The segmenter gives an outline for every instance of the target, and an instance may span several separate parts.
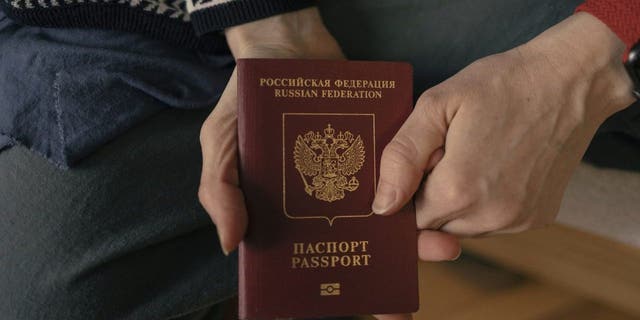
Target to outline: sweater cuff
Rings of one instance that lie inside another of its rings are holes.
[[[636,0],[587,0],[575,10],[578,12],[586,12],[596,17],[607,25],[625,44],[627,48],[623,59],[627,60],[628,52],[634,44],[640,40],[640,1]]]
[[[315,5],[315,1],[311,0],[194,0],[193,5],[190,9],[191,15],[192,23],[197,35],[202,35],[209,32],[221,31],[226,28],[284,13],[303,9]]]

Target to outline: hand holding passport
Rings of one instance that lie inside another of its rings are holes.
[[[274,124],[260,123],[267,110],[258,110],[259,116],[241,112],[244,124],[239,131],[246,133],[239,148],[245,151],[241,171],[251,214],[260,217],[258,211],[274,213],[279,204],[284,217],[298,224],[312,224],[322,220],[331,228],[351,219],[378,219],[364,213],[359,206],[373,188],[376,196],[373,208],[376,213],[387,214],[405,210],[403,206],[417,192],[418,220],[419,233],[418,246],[421,259],[441,260],[454,258],[460,252],[457,240],[449,235],[428,230],[442,230],[462,236],[501,232],[515,232],[553,221],[566,183],[598,125],[608,116],[631,103],[630,84],[618,57],[625,48],[617,37],[600,22],[589,15],[577,14],[516,49],[480,60],[447,81],[423,94],[411,116],[379,159],[380,144],[375,126],[379,127],[375,112],[321,112],[319,108],[306,112],[281,112],[281,139],[271,145],[282,152],[249,147],[273,137],[274,130],[260,131]],[[218,106],[203,128],[202,137],[204,161],[200,198],[216,224],[224,251],[233,250],[245,233],[247,214],[236,168],[236,82],[235,73]],[[338,46],[321,24],[315,8],[243,25],[252,33],[227,31],[229,43],[236,58],[336,58],[340,56]],[[380,249],[367,239],[331,239],[326,227],[319,241],[295,241],[279,254],[288,264],[294,278],[306,271],[342,268],[369,270],[375,262],[373,250]],[[268,78],[258,79],[258,84],[270,89],[273,99],[303,99],[346,100],[357,106],[362,99],[381,100],[392,86],[380,79],[337,79],[343,70],[322,77]],[[262,300],[268,288],[261,288],[259,266],[248,263],[241,270],[244,316],[276,314],[324,314],[317,307],[280,309]],[[264,254],[278,249],[279,241],[291,235],[278,228],[265,238],[250,225],[242,251],[243,261],[270,261]],[[317,286],[319,297],[348,296],[353,285],[327,278]],[[334,314],[367,309],[353,299],[351,309],[327,308]],[[256,107],[256,97],[240,92],[246,110]],[[263,179],[258,175],[244,174],[257,168],[279,176],[274,179]],[[392,304],[381,303],[369,311],[392,312]],[[282,184],[281,197],[273,195],[270,184]],[[358,210],[349,212],[344,205],[350,197]],[[381,184],[366,181],[372,169]],[[293,282],[300,285],[318,278],[301,277]],[[314,125],[310,113],[318,114],[321,124]],[[408,304],[400,303],[396,311],[409,310]],[[435,166],[425,185],[422,177]],[[282,110],[292,106],[284,103],[275,105]],[[568,53],[574,48],[581,48],[578,55]],[[442,157],[446,137],[447,155]],[[266,223],[278,227],[277,220]],[[297,39],[290,35],[307,35]],[[318,205],[306,205],[316,200]]]
[[[223,251],[228,252],[233,251],[245,234],[247,222],[247,213],[244,202],[244,196],[239,186],[238,170],[236,169],[237,157],[237,140],[236,131],[237,105],[236,72],[234,72],[224,93],[214,111],[204,124],[201,133],[201,141],[203,149],[203,171],[199,196],[203,205],[210,215],[217,227]],[[307,33],[316,33],[316,35],[306,35],[305,39],[313,39],[314,47],[299,40],[273,39],[274,33],[269,28],[269,37],[260,38],[261,26],[272,19],[266,19],[226,31],[228,42],[236,58],[293,58],[297,57],[334,59],[343,57],[334,40],[328,34],[324,28],[313,27],[305,28]],[[457,245],[456,240],[438,232],[422,232],[420,238],[430,244],[438,245],[450,243]],[[458,253],[455,248],[453,253],[436,249],[427,251],[429,255],[420,257],[432,260],[444,260],[452,258]],[[290,15],[308,15],[303,21],[313,21],[317,18],[317,13],[304,10]],[[335,292],[338,288],[332,282],[325,282],[318,290]],[[352,258],[352,264],[365,263],[366,253],[362,253],[358,262]],[[383,319],[402,319],[406,317],[388,315],[377,317]],[[325,244],[331,250],[341,244]],[[305,263],[300,261],[300,264],[311,265],[315,263],[310,259]],[[383,276],[392,281],[395,275],[391,274]],[[247,27],[251,28],[250,32],[244,33],[240,30]],[[288,18],[297,19],[287,14]],[[362,311],[368,313],[376,310]],[[313,53],[308,51],[314,49]]]

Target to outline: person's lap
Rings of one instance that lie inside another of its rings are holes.
[[[167,109],[123,134],[69,170],[60,170],[26,148],[16,147],[0,152],[0,252],[0,314],[12,319],[169,319],[209,306],[235,294],[237,277],[237,256],[224,257],[220,251],[214,226],[198,202],[197,195],[201,161],[198,132],[209,111]],[[335,1],[320,2],[323,16],[350,58],[365,59],[409,60],[415,65],[417,93],[443,80],[476,58],[510,48],[527,40],[569,14],[578,0],[558,4],[554,1],[515,1],[509,6],[503,1],[486,1],[489,5],[483,10],[468,12],[478,1]]]
[[[215,229],[196,199],[201,164],[198,137],[200,125],[207,115],[209,110],[191,111],[169,109],[155,116],[111,142],[70,170],[59,170],[39,156],[22,147],[15,147],[0,153],[0,219],[0,266],[0,314],[9,319],[167,319],[208,306],[235,295],[237,258],[224,256],[220,251]]]

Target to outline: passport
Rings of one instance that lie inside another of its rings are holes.
[[[381,154],[385,146],[392,138],[412,110],[412,69],[409,64],[396,62],[267,59],[239,59],[237,63],[238,83],[238,136],[240,183],[244,193],[249,217],[247,233],[239,248],[239,315],[241,319],[302,318],[364,314],[410,313],[418,309],[417,252],[417,232],[414,208],[409,206],[392,216],[377,216],[370,210],[376,189]]]

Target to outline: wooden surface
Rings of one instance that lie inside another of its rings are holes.
[[[607,168],[596,167],[583,162],[576,168],[564,194],[561,207],[557,219],[561,223],[593,234],[597,234],[616,241],[640,248],[640,182],[640,172],[625,171]]]
[[[515,235],[505,235],[480,239],[465,240],[463,246],[465,251],[477,255],[543,283],[550,283],[589,298],[636,315],[640,315],[640,250],[603,238],[562,226],[557,225],[545,229],[531,231]]]
[[[414,316],[414,320],[581,320],[637,320],[639,317],[585,297],[578,293],[546,283],[542,283],[479,259],[466,255],[457,262],[445,263],[420,263],[420,292],[421,308]],[[361,317],[368,320],[373,317]]]

